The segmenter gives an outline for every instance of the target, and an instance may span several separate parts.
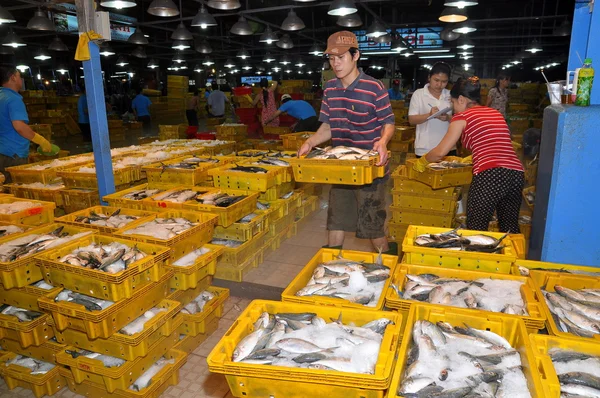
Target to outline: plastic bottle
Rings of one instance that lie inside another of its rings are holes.
[[[575,105],[580,106],[590,106],[590,101],[591,93],[594,76],[594,70],[592,67],[592,61],[590,58],[586,58],[583,67],[580,69],[577,80],[577,91],[576,96]]]

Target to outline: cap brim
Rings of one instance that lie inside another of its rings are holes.
[[[341,46],[337,46],[335,47],[325,49],[327,50],[323,53],[329,55],[339,55],[343,54],[353,47],[347,46],[343,47]]]

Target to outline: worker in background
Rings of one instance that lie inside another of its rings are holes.
[[[211,92],[209,96],[207,101],[208,103],[208,107],[209,117],[217,117],[219,118],[224,116],[225,110],[225,102],[229,103],[229,99],[226,96],[224,92],[217,88]]]
[[[400,80],[395,78],[392,82],[392,86],[388,91],[388,93],[390,100],[404,100],[405,98],[405,94],[401,91],[400,86]]]
[[[277,112],[277,105],[275,101],[275,92],[278,86],[278,81],[273,81],[269,87],[269,80],[263,77],[260,82],[261,92],[256,95],[252,103],[254,108],[260,102],[262,108],[261,115],[261,121],[263,126],[279,127],[280,123],[278,115],[276,117],[272,116]]]
[[[198,118],[197,114],[199,101],[199,90],[195,88],[194,95],[187,100],[186,115],[188,121],[188,125],[198,127]]]
[[[459,79],[453,87],[451,93],[454,114],[447,133],[439,144],[429,152],[421,157],[413,166],[416,171],[423,172],[430,162],[438,162],[461,140],[464,147],[472,151],[473,177],[467,200],[467,229],[487,231],[495,211],[497,215],[500,232],[520,233],[518,220],[521,204],[521,197],[524,184],[524,169],[512,145],[508,126],[501,113],[494,109],[480,105],[480,84],[477,76],[466,79]],[[466,158],[462,162],[467,162],[471,160]]]
[[[89,120],[88,107],[87,97],[86,95],[85,86],[81,85],[81,95],[79,96],[77,108],[78,108],[78,122],[82,135],[84,142],[92,142],[91,136],[90,119]]]
[[[290,94],[282,94],[281,101],[282,104],[279,109],[275,112],[271,118],[266,121],[263,125],[267,125],[271,119],[278,118],[282,113],[286,113],[299,120],[294,127],[294,132],[299,132],[306,131],[315,132],[319,127],[319,122],[314,109],[309,103],[303,100],[293,100]]]
[[[510,84],[510,77],[504,73],[500,73],[496,79],[496,83],[494,87],[490,89],[488,93],[486,106],[498,110],[502,115],[506,117],[506,108],[508,101],[508,88]]]
[[[6,184],[13,182],[10,175],[6,170],[8,167],[26,164],[28,160],[30,141],[38,144],[41,148],[42,152],[48,153],[52,152],[52,146],[49,141],[32,130],[28,125],[29,121],[25,105],[20,94],[18,94],[22,87],[22,80],[19,71],[13,67],[2,66],[0,69],[0,78],[1,82],[0,93],[0,172],[4,175]]]
[[[428,82],[424,88],[416,90],[413,94],[410,103],[408,118],[409,124],[416,127],[415,153],[418,158],[426,153],[438,145],[447,132],[451,116],[447,113],[428,120],[429,117],[441,110],[451,107],[450,91],[446,89],[451,73],[451,69],[448,64],[441,62],[435,63],[429,73]],[[449,155],[456,156],[456,148],[451,148]]]
[[[359,70],[357,65],[360,55],[356,36],[347,30],[332,34],[328,39],[326,53],[336,77],[326,83],[321,107],[319,120],[322,124],[314,135],[307,139],[298,152],[299,156],[308,154],[312,148],[331,139],[332,146],[348,146],[377,151],[379,155],[378,166],[387,165],[388,159],[387,145],[394,133],[394,118],[387,91],[381,82]],[[389,177],[376,178],[371,184],[361,186],[332,185],[330,192],[327,223],[328,235],[328,247],[342,249],[346,232],[356,232],[356,238],[370,239],[375,249],[392,254],[398,250],[388,243],[384,229],[386,214],[386,189],[385,184]]]
[[[151,119],[150,112],[149,108],[152,103],[148,97],[143,94],[143,90],[144,89],[140,88],[136,97],[132,100],[131,107],[136,117],[136,121],[142,122],[144,135],[148,136],[151,132]]]

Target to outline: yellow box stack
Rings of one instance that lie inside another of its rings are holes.
[[[248,126],[244,124],[221,124],[216,126],[216,139],[219,140],[240,142],[245,141],[248,137]]]

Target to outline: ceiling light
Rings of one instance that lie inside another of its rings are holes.
[[[374,42],[382,44],[391,43],[392,39],[392,36],[389,34],[384,34],[384,35],[377,37],[374,38]]]
[[[471,59],[474,57],[471,55],[461,55],[460,58],[466,60]]]
[[[62,74],[64,74],[68,72],[69,71],[65,68],[61,66],[62,67],[60,67],[56,69],[57,71],[58,72]]]
[[[322,55],[324,51],[320,45],[316,44],[315,44],[310,48],[309,53],[310,54],[317,56],[318,56]]]
[[[185,62],[184,58],[180,55],[176,54],[173,58],[172,61],[175,63],[181,63]]]
[[[253,68],[248,64],[244,64],[242,67],[242,69],[246,70],[250,70]]]
[[[477,30],[473,24],[469,22],[464,22],[459,24],[452,29],[453,32],[462,34],[466,34],[474,32]]]
[[[281,26],[281,29],[287,31],[295,31],[300,30],[305,28],[305,24],[304,23],[296,14],[292,8],[283,22]]]
[[[130,35],[127,41],[130,44],[144,45],[148,45],[149,43],[148,39],[145,36],[140,28],[138,27],[132,35]]]
[[[469,70],[471,66],[470,64],[464,64],[463,66],[464,70]]]
[[[11,30],[4,39],[2,43],[3,46],[7,46],[9,47],[16,48],[21,47],[26,45],[18,35],[17,35]]]
[[[452,31],[453,27],[447,27],[441,31],[440,37],[445,41],[452,41],[456,40],[461,37],[460,33],[455,33],[457,32]]]
[[[31,30],[46,31],[54,31],[55,27],[53,23],[42,10],[39,8],[34,12],[34,16],[28,21],[27,28]],[[2,18],[0,15],[0,21]],[[1,23],[6,23],[5,21]]]
[[[191,32],[187,29],[183,23],[181,21],[175,31],[171,34],[171,39],[174,40],[179,40],[183,41],[188,40],[193,40],[193,36]]]
[[[447,58],[455,58],[455,55],[453,54],[441,54],[439,55],[421,56],[418,57],[421,59],[430,59]]]
[[[212,48],[206,40],[202,40],[195,48],[196,51],[202,54],[209,54],[213,51]]]
[[[133,51],[131,54],[133,56],[137,58],[143,59],[147,58],[147,55],[143,46],[137,46]]]
[[[387,30],[383,24],[377,20],[375,20],[375,21],[368,29],[366,35],[368,37],[375,38],[387,34]]]
[[[191,26],[200,27],[201,29],[205,29],[211,26],[217,26],[216,20],[207,10],[203,4],[197,14],[192,21]]]
[[[135,1],[121,0],[105,0],[100,2],[101,7],[120,9],[135,7],[136,5]]]
[[[291,62],[288,56],[286,55],[284,55],[280,61],[281,64],[286,65],[290,64]]]
[[[40,48],[34,57],[34,59],[43,61],[51,58],[51,57],[47,51],[42,48]]]
[[[282,69],[280,68],[276,66],[271,69],[275,72],[278,72]]]
[[[175,3],[171,0],[153,0],[149,7],[147,11],[149,14],[161,17],[173,17],[179,15],[179,11]]]
[[[129,63],[126,57],[127,56],[121,55],[117,58],[116,66],[117,65],[122,67],[128,65]]]
[[[202,67],[201,69],[200,65],[196,64],[194,67],[194,72],[199,73],[203,72],[202,71]]]
[[[16,68],[17,69],[22,73],[23,73],[29,69],[30,68],[26,65],[20,64],[21,65],[17,65]]]
[[[454,7],[446,7],[438,19],[443,22],[450,23],[454,23],[463,22],[467,20],[468,18],[466,14],[465,10]]]
[[[515,60],[510,62],[515,65],[522,63],[522,61],[520,60]]]
[[[312,2],[317,0],[295,0],[293,1],[300,2]]]
[[[253,33],[252,27],[250,26],[244,16],[240,16],[238,20],[232,27],[230,31],[232,34],[241,35],[252,35]]]
[[[414,55],[413,49],[409,48],[404,52],[403,51],[402,55],[408,58],[409,57],[413,55]]]
[[[267,26],[264,32],[260,37],[259,42],[265,42],[263,43],[271,44],[279,40],[277,34],[272,31],[270,26]]]
[[[276,44],[277,46],[278,47],[282,49],[291,49],[295,46],[294,45],[289,35],[288,34],[284,34]]]
[[[250,57],[250,55],[248,51],[242,48],[236,55],[236,57],[240,58],[244,60]]]
[[[173,41],[171,48],[179,50],[183,50],[187,49],[191,47],[189,43],[186,41],[180,40],[177,40]]]
[[[179,70],[179,66],[174,64],[171,65],[171,66],[167,68],[168,70],[177,71]]]
[[[209,0],[207,4],[208,6],[209,7],[220,10],[233,10],[237,9],[241,7],[239,0]]]
[[[263,59],[263,62],[269,63],[275,61],[275,59],[268,51]]]
[[[0,6],[0,24],[14,23],[17,21],[16,20],[10,12],[4,8],[5,7]]]
[[[478,0],[447,0],[444,2],[444,6],[451,7],[457,7],[462,9],[462,8],[470,6],[477,6],[478,4]]]
[[[227,60],[224,65],[227,68],[233,68],[235,65],[231,59],[227,59]]]
[[[353,0],[334,0],[330,5],[328,12],[329,15],[338,16],[344,16],[352,14],[357,12],[357,8]]]
[[[204,65],[209,66],[214,64],[215,62],[211,60],[211,59],[207,57],[202,63]]]
[[[287,69],[286,71],[285,69],[285,73],[289,73],[288,74],[292,72],[292,70],[291,69]]]
[[[188,69],[187,63],[183,62],[180,66],[180,70],[181,69],[183,70]]]
[[[305,65],[307,65],[301,60],[303,59],[299,59],[295,62],[295,66],[301,67]]]
[[[553,34],[553,36],[561,37],[570,36],[572,30],[570,22],[566,18],[561,24],[561,25],[554,29]]]
[[[395,51],[400,52],[407,49],[408,48],[402,39],[399,38],[399,39],[392,40],[391,49],[391,50]]]
[[[457,46],[458,49],[467,50],[475,47],[474,42],[466,37],[462,39]]]
[[[151,69],[155,69],[155,68],[159,67],[159,63],[154,59],[151,59],[147,66],[147,67]]]
[[[313,73],[312,70],[308,70],[307,73],[308,75],[309,73],[309,75]]]
[[[346,16],[340,16],[337,21],[337,25],[344,27],[358,27],[362,25],[363,24],[361,19],[358,13],[353,13],[355,14],[344,15]]]
[[[111,56],[116,54],[108,44],[103,44],[100,48],[100,54],[107,57],[107,56]],[[50,49],[52,49],[51,47]]]
[[[537,39],[534,39],[529,47],[524,50],[526,51],[535,54],[535,53],[543,51]]]

